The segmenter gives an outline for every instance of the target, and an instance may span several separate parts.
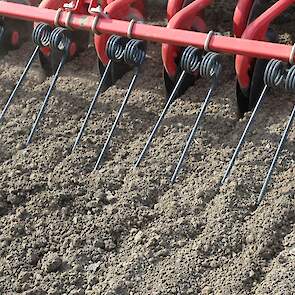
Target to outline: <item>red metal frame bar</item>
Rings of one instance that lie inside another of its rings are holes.
[[[215,36],[212,37],[210,44],[210,49],[217,52],[229,54],[239,54],[258,58],[269,59],[273,58],[287,62],[288,61],[292,50],[291,46],[260,41],[249,40],[223,36]],[[135,38],[162,43],[166,43],[184,47],[190,45],[201,48],[204,46],[207,34],[203,33],[182,30],[137,23],[133,27],[132,36]],[[56,14],[55,10],[27,6],[19,4],[0,1],[0,14],[7,17],[30,21],[34,21],[47,23],[53,25]],[[100,19],[97,25],[97,30],[104,33],[115,34],[123,36],[127,36],[129,23],[125,21],[110,19]],[[71,28],[90,31],[94,18],[94,16],[73,14],[70,21]],[[60,17],[60,25],[64,27],[67,13],[63,12]]]
[[[213,0],[196,0],[186,6],[180,9],[172,17],[171,11],[175,11],[178,7],[179,3],[177,1],[169,1],[170,9],[169,15],[170,19],[168,23],[167,28],[181,29],[185,30],[194,31],[207,32],[207,26],[205,22],[201,16],[203,12],[208,6],[212,4]],[[176,58],[177,58],[180,52],[180,47],[173,45],[164,43],[162,47],[162,57],[164,66],[166,71],[170,78],[175,77],[177,70]],[[173,10],[172,3],[176,2],[176,9]]]
[[[108,4],[104,9],[104,13],[108,15],[109,18],[113,19],[129,21],[132,19],[143,21],[143,16],[139,10],[134,7],[141,7],[142,12],[144,10],[141,4],[142,0],[114,0]],[[106,53],[106,48],[110,35],[108,34],[99,34],[101,35],[96,34],[94,38],[94,42],[98,57],[103,64],[107,66],[109,59]]]
[[[291,6],[295,1],[293,0],[279,0],[272,6],[268,9],[250,24],[246,28],[243,33],[241,37],[243,39],[262,40],[266,40],[266,33],[268,30],[270,25],[274,20],[276,18],[280,15],[286,10],[291,7]],[[242,55],[237,55],[236,60],[236,70],[238,79],[242,87],[245,89],[249,87],[251,78],[249,74],[249,70],[253,63],[253,59],[246,57]]]
[[[247,26],[247,24],[250,12],[253,4],[255,0],[239,0],[235,9],[233,20],[233,27],[234,35],[237,37],[241,37],[244,31]]]

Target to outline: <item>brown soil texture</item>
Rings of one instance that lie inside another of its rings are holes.
[[[267,194],[260,207],[255,208],[255,202],[281,135],[295,101],[293,94],[274,89],[268,94],[227,183],[220,188],[219,182],[246,123],[249,115],[242,120],[235,119],[235,80],[232,57],[223,57],[223,75],[181,174],[173,186],[169,180],[210,83],[200,80],[173,104],[142,165],[134,170],[133,165],[162,109],[165,101],[159,44],[150,44],[146,63],[110,146],[109,151],[101,169],[92,174],[95,162],[120,105],[131,77],[131,72],[101,96],[78,149],[73,155],[69,153],[99,80],[96,67],[96,55],[92,47],[65,67],[47,107],[46,113],[31,144],[24,149],[24,143],[50,81],[44,77],[36,62],[0,128],[0,294],[52,295],[65,294],[152,294],[295,294],[295,230],[294,187],[295,131],[293,127],[278,163]],[[0,103],[2,107],[23,67],[32,45],[28,43],[20,49],[10,53],[1,60]]]

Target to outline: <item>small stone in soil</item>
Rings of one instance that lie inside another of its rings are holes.
[[[42,269],[44,269],[47,273],[54,272],[58,271],[61,267],[62,263],[62,259],[55,253],[53,253],[49,252],[43,259],[42,264]]]
[[[116,244],[110,239],[104,241],[104,246],[105,250],[110,251],[115,249],[116,248]]]
[[[31,250],[29,250],[27,254],[27,262],[32,265],[37,265],[38,261],[39,261],[39,257],[37,253],[36,253]]]
[[[207,286],[203,288],[201,292],[201,294],[205,295],[210,294],[211,294],[212,290],[212,288],[208,286]]]

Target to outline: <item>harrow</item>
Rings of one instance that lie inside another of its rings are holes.
[[[157,42],[162,44],[164,83],[166,90],[166,103],[143,149],[135,163],[135,168],[141,164],[172,104],[177,103],[177,98],[200,79],[209,79],[211,84],[201,108],[197,113],[195,121],[186,141],[180,158],[171,179],[171,184],[176,181],[211,101],[214,93],[218,88],[218,83],[222,70],[222,54],[230,54],[235,56],[235,67],[237,79],[236,89],[238,116],[243,117],[246,112],[253,111],[221,181],[221,185],[225,184],[254,121],[270,88],[283,86],[288,91],[295,91],[295,68],[294,64],[295,46],[280,44],[276,34],[270,26],[273,22],[295,3],[294,0],[279,0],[272,4],[268,1],[260,0],[239,0],[234,13],[233,25],[234,37],[229,37],[208,29],[204,11],[214,5],[213,0],[169,0],[167,6],[167,15],[168,23],[166,27],[145,24],[145,4],[143,0],[87,0],[65,1],[43,0],[41,4],[31,1],[0,1],[0,40],[1,52],[5,53],[9,50],[18,48],[26,38],[19,29],[30,21],[35,24],[31,26],[33,42],[36,46],[0,115],[1,124],[34,61],[38,56],[41,65],[47,75],[52,76],[52,80],[25,144],[30,144],[45,112],[49,100],[64,66],[89,45],[89,31],[94,35],[94,43],[98,58],[98,67],[101,78],[72,148],[74,153],[81,140],[99,96],[128,72],[133,71],[129,86],[111,129],[96,162],[94,171],[101,166],[119,121],[134,87],[146,57],[147,46],[149,41]],[[292,125],[295,114],[295,105],[286,126],[257,200],[257,205],[263,200],[275,166]]]

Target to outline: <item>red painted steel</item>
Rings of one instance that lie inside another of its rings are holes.
[[[266,40],[266,33],[268,30],[271,23],[272,22],[295,2],[294,0],[279,0],[271,7],[250,24],[247,27],[242,35],[241,39],[262,40]],[[237,55],[235,64],[236,66],[237,77],[242,88],[246,88],[249,87],[251,78],[249,75],[249,71],[254,61],[253,58],[241,55]],[[275,52],[271,52],[272,55]]]
[[[252,0],[239,0],[236,7],[234,14],[233,21],[233,27],[234,35],[237,37],[241,37],[243,33],[247,26],[248,20],[252,6],[254,1]]]
[[[193,31],[197,31],[206,32],[207,28],[206,24],[202,17],[200,16],[205,8],[212,4],[213,0],[198,0],[194,1],[190,4],[185,7],[180,7],[182,8],[173,15],[175,16],[171,16],[172,11],[175,12],[179,7],[179,1],[168,1],[170,20],[166,28],[180,29]],[[180,47],[174,45],[168,44],[162,44],[162,53],[163,63],[167,73],[171,78],[176,75],[177,67],[175,61],[180,51]],[[171,2],[175,3],[176,7],[173,9]]]
[[[167,6],[167,17],[168,21],[179,11],[183,8],[183,1],[185,0],[169,0]]]
[[[144,10],[142,6],[142,1],[134,0],[118,0],[110,2],[104,9],[104,11],[111,19],[124,20],[129,20],[133,19],[143,21],[143,16],[140,12]],[[106,65],[109,61],[108,57],[106,53],[106,45],[111,34],[106,34],[95,35],[94,40],[95,47],[98,55],[103,64]]]
[[[213,36],[210,43],[210,50],[222,53],[244,55],[252,57],[268,59],[273,58],[287,62],[292,50],[291,46],[260,41],[251,40],[222,36]],[[207,34],[203,33],[182,30],[137,23],[134,25],[132,34],[134,38],[162,43],[173,44],[179,46],[186,46],[190,45],[201,48],[204,46]],[[30,7],[19,4],[11,3],[0,1],[0,15],[8,17],[30,21],[35,21],[47,23],[53,25],[56,14],[55,10],[34,7]],[[129,23],[126,21],[110,19],[100,19],[96,28],[100,32],[112,34],[117,34],[123,36],[127,36]],[[71,28],[90,31],[94,16],[73,14],[70,21]],[[64,26],[67,14],[63,11],[60,18],[60,25]]]

